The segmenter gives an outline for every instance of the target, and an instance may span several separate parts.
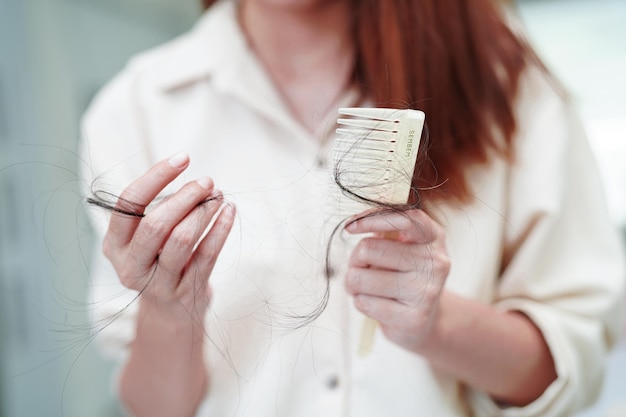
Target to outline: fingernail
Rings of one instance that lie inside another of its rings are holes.
[[[177,168],[181,168],[187,164],[189,160],[189,156],[184,152],[179,152],[172,156],[168,159],[168,163],[173,167]]]
[[[208,177],[202,177],[196,181],[202,188],[207,189],[211,188],[212,184],[212,180]]]
[[[229,215],[234,215],[236,211],[236,210],[235,206],[229,203],[227,203],[225,209]]]
[[[345,227],[345,230],[349,232],[354,231],[356,227],[356,223],[357,221],[356,219],[352,219],[348,221]]]

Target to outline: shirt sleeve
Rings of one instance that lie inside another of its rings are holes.
[[[610,220],[597,168],[581,124],[570,103],[555,91],[542,76],[540,81],[523,84],[520,101],[516,159],[510,173],[507,221],[503,267],[494,305],[499,309],[520,311],[530,318],[542,333],[551,352],[556,366],[557,378],[537,400],[525,407],[504,407],[495,403],[485,393],[469,390],[469,401],[477,415],[512,417],[553,417],[570,415],[593,402],[599,394],[603,382],[604,361],[610,348],[620,336],[624,311],[624,250],[617,229]]]
[[[88,197],[100,197],[112,202],[131,181],[143,173],[149,166],[149,147],[144,140],[141,123],[141,113],[136,91],[139,87],[136,71],[129,67],[105,86],[94,99],[83,118],[80,151],[82,170],[83,196]],[[103,351],[118,356],[126,351],[126,347],[134,337],[135,329],[134,321],[137,293],[124,287],[120,282],[114,268],[102,253],[102,241],[107,229],[110,213],[105,209],[92,205],[87,205],[87,212],[90,219],[94,236],[94,240],[90,271],[90,303],[92,307],[91,322],[94,338]]]

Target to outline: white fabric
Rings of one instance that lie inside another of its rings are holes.
[[[236,23],[232,2],[219,3],[186,35],[138,57],[98,95],[84,119],[83,156],[93,169],[85,174],[86,183],[95,180],[95,187],[117,193],[157,161],[183,150],[193,158],[190,167],[170,191],[186,181],[209,175],[238,208],[238,218],[210,282],[215,292],[207,322],[210,342],[206,344],[211,385],[198,416],[378,417],[383,416],[563,416],[594,399],[601,385],[603,358],[620,331],[624,281],[622,247],[609,219],[594,162],[577,118],[539,74],[528,74],[520,96],[517,163],[512,167],[499,160],[469,173],[476,198],[470,206],[440,206],[434,212],[445,228],[452,267],[446,289],[499,308],[521,310],[531,317],[543,332],[556,361],[559,377],[535,403],[523,408],[500,408],[481,392],[475,392],[430,368],[425,360],[396,346],[378,334],[371,356],[358,357],[358,333],[363,319],[345,295],[340,277],[333,281],[329,306],[315,324],[291,332],[288,314],[306,314],[316,305],[323,289],[324,250],[329,231],[338,222],[330,203],[331,176],[327,152],[332,143],[333,120],[321,120],[313,108],[311,113],[328,134],[313,138],[293,120],[248,48]],[[121,353],[134,335],[132,293],[120,285],[110,264],[97,252],[92,271],[94,304],[103,347]],[[99,237],[106,229],[106,214],[91,209]],[[107,319],[130,303],[124,314]]]

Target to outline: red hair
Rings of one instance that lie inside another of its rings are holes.
[[[425,111],[429,135],[427,152],[430,163],[422,164],[413,179],[414,186],[421,191],[422,199],[453,199],[467,202],[471,197],[465,173],[469,164],[487,164],[493,154],[512,160],[512,141],[516,128],[514,106],[521,74],[530,62],[541,64],[529,46],[511,31],[504,21],[500,4],[493,0],[351,0],[354,12],[353,29],[356,51],[354,80],[365,98],[372,100],[380,107],[415,108]],[[216,0],[201,0],[204,6],[209,7]]]

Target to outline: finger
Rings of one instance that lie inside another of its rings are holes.
[[[215,192],[208,199],[194,207],[191,212],[176,225],[167,238],[163,246],[159,255],[159,268],[166,271],[171,275],[178,278],[169,284],[170,287],[176,287],[184,269],[192,255],[194,249],[202,235],[211,222],[221,206],[223,201],[221,193]]]
[[[186,269],[181,283],[181,287],[191,285],[199,287],[195,279],[201,279],[202,285],[206,288],[207,281],[212,271],[218,256],[221,251],[232,228],[234,221],[236,212],[235,207],[229,204],[225,204],[217,216],[214,223],[211,228],[198,245]]]
[[[156,164],[143,175],[131,183],[120,195],[116,204],[116,209],[127,212],[135,213],[140,215],[144,213],[144,210],[156,196],[188,166],[189,162],[189,158],[187,154],[179,153]],[[142,217],[130,216],[113,212],[109,225],[107,237],[114,245],[122,246],[130,242],[135,231]]]
[[[378,238],[364,238],[357,244],[352,252],[349,262],[350,267],[367,268],[367,267],[394,271],[408,272],[413,271],[420,271],[427,267],[431,266],[435,255],[433,248],[426,244],[410,244],[388,239]]]
[[[433,314],[436,310],[437,306],[431,305],[425,309],[424,306],[413,306],[400,303],[393,300],[380,297],[375,297],[364,295],[358,295],[354,297],[354,306],[365,315],[375,320],[380,323],[382,332],[391,340],[396,342],[422,339],[426,335],[423,333],[431,327]]]
[[[352,234],[371,233],[384,234],[388,236],[394,236],[395,239],[406,242],[427,243],[436,239],[440,233],[440,229],[439,225],[421,210],[410,210],[405,212],[366,212],[356,216],[349,220],[346,226],[345,230]]]
[[[362,294],[359,294],[354,297],[354,305],[357,310],[369,317],[378,321],[382,324],[388,323],[410,312],[411,307],[400,303],[395,300],[386,298]]]
[[[199,180],[188,183],[149,213],[140,221],[128,250],[133,254],[133,258],[138,265],[151,265],[154,261],[174,228],[199,204],[213,193],[212,181],[206,177]]]
[[[403,273],[364,268],[350,268],[346,274],[345,283],[348,293],[354,295],[359,294],[404,301],[407,300],[416,300],[421,298],[423,291],[428,287],[428,277],[414,273]]]

